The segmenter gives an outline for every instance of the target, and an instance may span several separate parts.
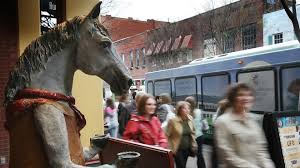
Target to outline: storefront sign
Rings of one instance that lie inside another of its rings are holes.
[[[295,116],[291,117],[281,117],[277,119],[279,134],[282,148],[282,152],[285,165],[286,168],[300,168],[300,116]]]

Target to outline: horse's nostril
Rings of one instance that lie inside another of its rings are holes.
[[[132,79],[129,79],[128,81],[128,85],[129,87],[134,84]]]

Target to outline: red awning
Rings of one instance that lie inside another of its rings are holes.
[[[154,52],[154,54],[157,54],[161,51],[164,44],[164,41],[162,41],[158,43]]]
[[[180,48],[192,48],[192,40],[191,39],[192,35],[188,35],[184,37],[182,44]]]
[[[180,36],[176,38],[171,49],[171,50],[175,50],[178,49],[181,38],[181,36]]]
[[[152,55],[153,52],[155,48],[153,47],[155,47],[155,43],[152,43],[148,48],[148,49],[146,53],[146,55]]]

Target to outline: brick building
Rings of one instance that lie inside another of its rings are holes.
[[[144,32],[148,30],[154,29],[165,25],[166,24],[165,22],[157,21],[152,19],[148,19],[147,21],[136,20],[130,17],[128,18],[113,17],[109,15],[104,15],[106,16],[101,16],[101,21],[103,25],[107,28],[111,36],[113,42],[114,41],[115,41],[125,38]]]
[[[180,66],[186,64],[195,59],[236,51],[258,47],[263,45],[263,31],[262,18],[264,10],[264,2],[261,0],[242,0],[237,2],[221,7],[175,23],[173,23],[160,29],[156,29],[149,32],[148,31],[146,44],[147,48],[146,54],[148,63],[147,65],[149,71],[153,71]]]
[[[161,27],[166,25],[169,23],[148,19],[147,21],[135,20],[132,18],[125,18],[113,17],[109,15],[101,16],[101,21],[106,27],[110,33],[115,46],[118,53],[121,57],[127,66],[134,80],[134,86],[131,87],[131,90],[144,90],[144,74],[148,71],[146,66],[145,53],[145,40],[147,36],[147,31]],[[106,83],[104,87],[106,93],[105,97],[110,97],[111,95],[109,87]]]
[[[114,42],[114,44],[116,47],[116,49],[125,63],[129,70],[135,82],[131,89],[135,90],[135,89],[139,90],[143,90],[144,77],[145,73],[148,72],[146,65],[145,48],[145,41],[147,33],[146,32],[142,32],[133,36],[127,37]]]

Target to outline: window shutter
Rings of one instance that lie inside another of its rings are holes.
[[[272,45],[273,43],[273,37],[274,36],[270,35],[268,37],[268,45]]]

